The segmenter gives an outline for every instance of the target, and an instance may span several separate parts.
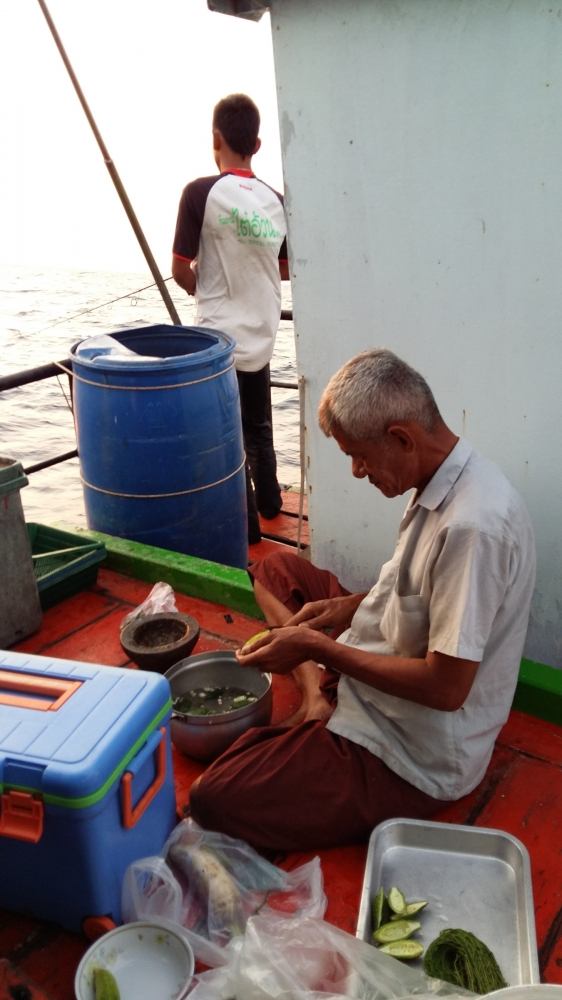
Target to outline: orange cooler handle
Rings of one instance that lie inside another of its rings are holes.
[[[132,771],[126,771],[122,777],[121,794],[123,826],[127,829],[134,827],[163,786],[166,778],[167,768],[166,739],[166,727],[162,727],[152,734],[134,762],[135,771],[139,770],[149,756],[156,752],[156,774],[153,782],[140,799],[136,806],[132,806],[132,785],[134,775]]]
[[[10,790],[0,794],[0,836],[35,843],[39,842],[43,834],[44,824],[44,808],[42,800],[33,797],[30,793],[14,790]]]
[[[47,711],[59,710],[64,703],[81,687],[82,681],[70,680],[7,670],[2,668],[0,672],[0,705]],[[34,698],[33,694],[41,697]]]

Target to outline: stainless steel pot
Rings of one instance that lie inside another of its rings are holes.
[[[179,661],[166,671],[165,676],[170,684],[173,699],[184,694],[191,689],[204,686],[220,687],[225,686],[238,687],[258,695],[258,700],[250,705],[230,712],[208,716],[171,717],[171,738],[177,749],[188,756],[207,762],[218,756],[243,733],[254,726],[267,725],[271,722],[272,703],[271,675],[263,673],[254,668],[240,666],[233,651],[212,651],[195,655]]]

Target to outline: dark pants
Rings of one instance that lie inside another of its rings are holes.
[[[280,511],[282,504],[281,493],[276,474],[277,465],[274,449],[270,381],[270,369],[268,364],[258,372],[237,372],[240,400],[244,443],[246,454],[246,479],[248,506],[249,535],[251,540],[256,531],[259,535],[258,511],[266,518],[274,517]]]

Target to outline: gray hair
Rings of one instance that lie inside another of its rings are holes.
[[[440,419],[440,414],[432,393],[425,379],[416,371],[386,348],[376,348],[359,354],[351,359],[332,376],[321,397],[318,411],[319,425],[327,437],[339,431],[353,440],[373,440],[379,437],[391,423],[413,421],[429,431],[433,430]]]

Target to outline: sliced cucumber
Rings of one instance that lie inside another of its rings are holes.
[[[101,967],[96,967],[93,971],[93,976],[94,996],[95,1000],[120,1000],[120,995],[118,986],[114,976],[108,969]]]
[[[387,898],[390,909],[396,914],[402,914],[406,905],[406,899],[403,892],[395,886],[392,886],[389,891]]]
[[[385,923],[373,932],[373,940],[379,943],[384,944],[404,939],[408,937],[421,927],[421,922],[414,920],[398,920]]]
[[[419,900],[406,903],[404,910],[399,913],[394,914],[389,918],[392,920],[397,920],[410,917],[418,913],[427,906],[427,900]]]
[[[374,897],[372,905],[372,920],[373,930],[377,930],[380,926],[388,920],[389,914],[389,909],[384,888],[380,887]]]
[[[408,960],[416,959],[422,955],[424,950],[422,944],[418,941],[407,939],[395,941],[380,946],[379,950],[384,953],[396,958]]]

